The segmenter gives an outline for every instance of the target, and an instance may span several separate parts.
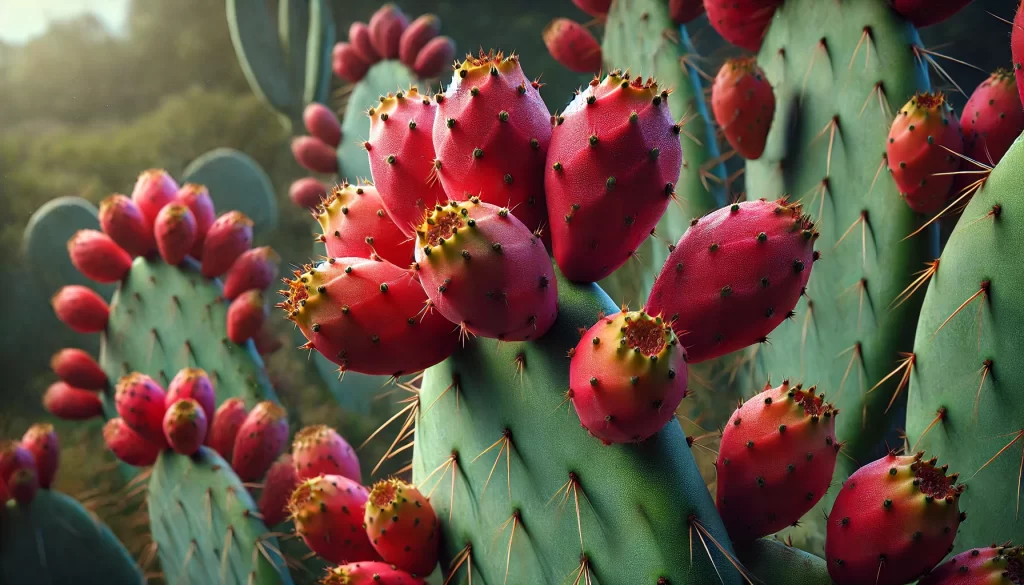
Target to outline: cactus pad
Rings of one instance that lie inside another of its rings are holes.
[[[277,227],[278,213],[274,187],[266,173],[257,162],[246,154],[229,148],[218,148],[204,154],[190,163],[183,172],[180,183],[198,183],[206,186],[215,205],[218,210],[234,209],[245,213],[254,223],[254,228],[259,232]]]

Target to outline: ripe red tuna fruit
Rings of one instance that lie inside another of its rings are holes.
[[[339,564],[362,561],[380,561],[380,556],[371,545],[363,524],[368,492],[363,486],[345,477],[337,475],[324,475],[304,481],[294,491],[289,502],[289,511],[294,521],[296,532],[313,552],[329,562]]]
[[[611,0],[573,0],[573,4],[577,6],[581,10],[591,16],[602,19],[606,17],[612,2]]]
[[[232,460],[234,446],[239,429],[248,415],[248,411],[242,398],[233,397],[225,400],[215,412],[207,436],[206,444],[215,450],[227,461]]]
[[[768,334],[790,315],[805,287],[818,254],[813,248],[819,235],[809,217],[802,215],[801,204],[761,199],[731,205],[694,220],[670,254],[653,286],[646,307],[648,314],[662,315],[669,321],[688,353],[690,363],[702,362],[765,340]]]
[[[291,146],[293,156],[300,165],[313,172],[320,173],[333,173],[338,171],[338,164],[336,150],[318,138],[311,136],[301,136],[293,139]]]
[[[923,461],[923,453],[912,456],[897,456],[892,454],[862,467],[847,479],[839,493],[828,517],[825,551],[829,574],[837,585],[861,585],[867,583],[882,585],[904,585],[927,573],[951,550],[960,523],[967,516],[959,511],[959,499],[964,487],[955,485],[957,475],[946,476],[946,466],[937,467],[935,459]]]
[[[97,333],[105,330],[109,317],[109,307],[99,294],[89,288],[79,285],[69,285],[61,288],[51,299],[51,305],[59,319],[74,331],[80,333]]]
[[[34,498],[39,486],[37,475],[35,469],[17,469],[7,481],[8,488],[11,496],[18,504],[24,506],[30,504]]]
[[[949,18],[969,4],[973,0],[890,0],[893,9],[907,19],[916,27],[920,28],[939,23]]]
[[[268,287],[274,280],[277,274],[280,257],[269,245],[244,251],[238,258],[232,266],[224,280],[223,297],[229,300],[233,300],[245,291],[256,289],[262,290]]]
[[[65,382],[56,382],[48,387],[42,399],[44,408],[53,415],[64,420],[87,420],[102,415],[102,401],[96,392],[71,386]]]
[[[315,213],[323,232],[319,240],[325,244],[328,257],[359,257],[370,258],[375,255],[402,268],[412,265],[414,239],[403,233],[389,215],[376,188],[370,185],[353,185],[346,183],[334,187],[328,197]]]
[[[197,452],[205,440],[208,426],[208,420],[202,406],[197,401],[190,398],[183,398],[174,402],[167,409],[163,421],[164,436],[173,450],[184,455],[191,455]]]
[[[287,519],[287,506],[291,495],[299,483],[294,464],[290,455],[285,453],[271,466],[263,483],[263,487],[258,502],[258,508],[265,524],[271,528]]]
[[[1005,69],[999,69],[977,87],[965,105],[960,118],[960,122],[964,143],[964,150],[967,157],[990,166],[997,164],[1016,139],[1024,130],[1024,109],[1011,72]],[[953,195],[959,194],[962,189],[985,176],[979,173],[969,173],[955,177]],[[964,171],[981,171],[984,169],[968,161],[963,161],[960,169]]]
[[[396,375],[418,371],[441,362],[454,352],[459,343],[457,327],[427,303],[427,296],[411,270],[400,268],[387,262],[358,258],[335,258],[314,265],[309,265],[289,283],[285,301],[279,304],[308,340],[305,349],[314,349],[339,366],[342,372],[349,370],[370,375]]]
[[[440,33],[441,22],[438,16],[434,14],[423,14],[412,22],[401,35],[399,45],[399,58],[406,66],[413,68],[420,50],[432,39]]]
[[[131,199],[121,194],[114,194],[101,201],[98,215],[101,228],[117,245],[132,256],[145,256],[155,247],[152,231],[151,224],[147,222],[141,211]]]
[[[686,353],[679,343],[672,329],[659,317],[649,315],[641,311],[623,311],[600,319],[582,337],[572,353],[570,364],[570,398],[584,428],[606,444],[641,441],[655,434],[673,418],[676,409],[687,393],[688,370]]]
[[[265,323],[267,311],[261,290],[247,290],[232,301],[228,308],[226,320],[227,337],[234,343],[240,344],[257,335]]]
[[[415,237],[415,228],[423,221],[428,208],[447,199],[445,192],[434,173],[434,150],[432,132],[437,106],[432,98],[419,93],[416,87],[383,97],[379,105],[369,110],[370,124],[369,139],[363,144],[367,151],[374,184],[389,215],[400,230],[407,236]]]
[[[596,73],[602,69],[602,53],[600,45],[592,34],[580,24],[568,18],[555,18],[542,30],[542,39],[551,55],[558,63],[572,71],[582,73]]]
[[[831,482],[840,445],[835,437],[834,417],[838,412],[824,400],[824,395],[816,396],[813,387],[805,390],[800,385],[792,386],[786,381],[774,389],[768,384],[763,391],[748,400],[733,413],[724,429],[716,465],[718,484],[716,504],[732,539],[747,541],[772,534],[798,521],[823,497]]]
[[[1011,36],[1011,47],[1013,67],[1019,94],[1022,102],[1024,102],[1024,3],[1021,3],[1018,7],[1017,13],[1013,24],[1013,28]]]
[[[595,282],[609,275],[626,262],[640,244],[648,237],[670,203],[682,164],[680,129],[674,122],[667,101],[669,91],[660,89],[651,79],[645,84],[641,78],[630,80],[628,74],[616,70],[601,80],[595,78],[585,90],[578,94],[556,121],[548,154],[545,181],[548,213],[550,217],[553,255],[564,275],[572,281]]]
[[[295,435],[292,446],[292,455],[298,478],[303,480],[322,475],[341,475],[361,484],[361,471],[358,457],[348,442],[333,429],[324,425],[313,425],[304,428]]]
[[[529,82],[520,66],[518,56],[492,52],[485,54],[481,51],[479,57],[468,56],[456,69],[446,93],[437,95],[438,110],[433,125],[433,142],[436,155],[435,171],[446,193],[455,200],[477,195],[484,202],[507,207],[532,231],[538,229],[546,218],[544,199],[544,163],[551,137],[550,114],[540,95],[540,82]]]
[[[939,92],[934,94],[928,93],[919,93],[906,104],[897,115],[890,129],[886,150],[890,171],[901,196],[914,211],[924,214],[933,214],[943,209],[946,205],[955,176],[941,173],[952,173],[960,169],[962,158],[953,153],[963,153],[964,145],[959,122],[943,94]]]
[[[995,585],[1024,583],[1024,546],[1001,546],[993,545],[986,548],[977,548],[966,551],[941,564],[925,577],[918,581],[918,585]]]
[[[253,222],[242,212],[233,210],[223,214],[216,219],[208,231],[203,250],[201,272],[205,277],[210,278],[220,276],[229,270],[240,255],[251,247],[253,236]]]
[[[24,469],[35,471],[37,463],[31,451],[16,441],[7,440],[0,443],[0,481],[5,482],[9,489],[13,490],[11,479],[14,473],[19,470]]]
[[[157,246],[161,256],[167,264],[174,265],[180,264],[191,251],[197,236],[197,223],[189,208],[179,203],[171,203],[163,207],[157,217],[154,227],[154,234],[157,242]]]
[[[45,423],[38,423],[33,425],[26,431],[21,440],[21,446],[32,453],[35,463],[36,476],[40,487],[50,489],[60,463],[60,446],[59,439],[52,425]]]
[[[709,24],[729,43],[755,53],[759,51],[775,10],[781,4],[781,0],[704,0],[704,6],[708,16]]]
[[[427,79],[439,76],[442,72],[453,60],[455,56],[455,43],[453,39],[447,36],[439,36],[429,41],[417,55],[413,69],[418,78]]]
[[[393,565],[381,562],[363,562],[359,563],[351,563],[329,568],[326,575],[321,581],[321,585],[425,585],[426,582],[422,579],[409,574]]]
[[[177,401],[184,399],[193,399],[201,406],[207,421],[213,421],[216,411],[215,391],[212,383],[208,375],[203,369],[195,368],[186,368],[179,371],[170,382],[167,387],[165,403],[168,408]]]
[[[344,42],[339,42],[334,47],[332,53],[332,69],[336,76],[345,81],[352,83],[356,83],[362,79],[366,74],[371,64],[362,58],[357,50],[352,44]]]
[[[54,373],[62,380],[72,386],[88,390],[101,390],[106,388],[108,383],[107,376],[90,354],[78,348],[64,348],[59,351],[51,358],[50,365]]]
[[[749,160],[756,160],[762,156],[776,106],[772,88],[754,57],[728,59],[716,75],[711,94],[711,105],[716,120],[729,143],[740,155]]]
[[[669,0],[669,14],[672,21],[677,25],[684,25],[694,20],[705,12],[703,0]]]
[[[289,198],[295,205],[312,209],[319,205],[326,195],[329,190],[328,186],[313,177],[306,177],[295,181],[290,185],[289,192]]]
[[[164,206],[174,201],[179,189],[178,183],[163,169],[150,169],[141,173],[137,179],[130,198],[140,210],[148,225],[153,226],[156,220],[157,215]]]
[[[216,218],[215,208],[208,190],[205,186],[191,183],[187,183],[181,187],[176,196],[176,202],[187,207],[191,213],[196,225],[194,242],[189,254],[197,259],[201,258],[206,235]]]
[[[106,445],[117,458],[127,464],[138,467],[146,467],[154,464],[162,448],[161,446],[148,441],[134,431],[120,418],[112,418],[106,423],[103,429],[103,435]]]
[[[349,32],[349,41],[356,53],[365,63],[372,64],[380,60],[380,56],[373,47],[368,24],[361,22],[354,22],[350,25]]]
[[[439,541],[438,519],[428,499],[414,486],[401,480],[393,478],[376,482],[369,493],[365,509],[364,521],[371,544],[385,561],[414,575],[426,577],[432,573],[438,561]]]
[[[259,402],[251,411],[238,429],[232,452],[231,466],[242,481],[256,481],[263,477],[278,456],[282,453],[288,439],[288,424],[286,411],[279,405],[270,401]]]
[[[67,248],[72,264],[85,276],[97,282],[104,283],[111,283],[119,281],[130,271],[132,263],[132,257],[115,243],[111,238],[99,230],[78,230],[68,241]]]
[[[384,59],[394,59],[399,57],[400,51],[400,39],[409,24],[408,18],[395,4],[389,3],[379,8],[372,16],[368,25],[371,40],[376,53]]]
[[[557,290],[553,268],[542,241],[507,209],[483,202],[474,197],[465,202],[450,201],[448,205],[438,206],[417,230],[416,267],[424,290],[439,313],[471,334],[508,341],[517,341],[540,338],[552,325],[558,313]]]
[[[321,103],[315,102],[310,104],[304,109],[303,116],[304,125],[311,136],[316,138],[331,147],[336,147],[340,144],[342,137],[342,131],[339,121],[331,109]]]
[[[115,405],[119,416],[137,433],[149,441],[161,446],[167,446],[163,431],[163,419],[167,408],[165,391],[156,381],[144,374],[137,372],[132,372],[119,380],[116,386]]]

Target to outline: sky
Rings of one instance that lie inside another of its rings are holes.
[[[64,19],[90,12],[94,13],[113,31],[119,31],[125,22],[129,0],[0,0],[0,39],[7,43],[20,44],[45,31],[50,21]]]

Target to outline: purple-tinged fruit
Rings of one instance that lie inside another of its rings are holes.
[[[180,188],[176,196],[176,202],[187,207],[191,213],[196,225],[194,242],[190,251],[190,255],[197,259],[201,258],[206,236],[216,217],[215,207],[208,190],[205,186],[191,183],[187,183]]]
[[[39,483],[35,469],[23,468],[15,471],[8,479],[6,483],[11,496],[19,505],[26,506],[33,500],[39,487]]]
[[[160,445],[149,442],[135,432],[120,418],[112,418],[106,423],[103,429],[103,437],[107,446],[119,460],[130,465],[138,467],[147,467],[153,465],[162,449]]]
[[[439,17],[434,14],[423,14],[413,21],[404,31],[401,35],[399,43],[399,59],[409,68],[415,67],[416,59],[421,50],[429,41],[440,34],[441,23]]]
[[[332,53],[332,69],[335,75],[341,79],[350,83],[357,83],[365,76],[369,69],[370,63],[364,60],[354,46],[345,42],[339,42],[334,47]]]
[[[266,526],[272,527],[286,520],[288,515],[287,508],[289,500],[300,480],[296,474],[295,466],[290,455],[285,453],[271,466],[263,483],[263,487],[258,502],[258,508]]]
[[[1008,545],[999,546],[993,545],[988,547],[972,549],[959,554],[935,568],[927,575],[918,581],[918,585],[1016,585],[1024,582],[1024,547]]]
[[[226,461],[232,461],[234,445],[240,428],[248,415],[248,411],[242,398],[233,397],[225,400],[217,409],[212,419],[207,437],[206,444],[215,450]]]
[[[155,242],[153,237],[151,224],[147,221],[142,212],[132,200],[123,194],[114,194],[101,201],[99,208],[99,222],[102,230],[120,247],[132,256],[145,256],[155,248]]]
[[[755,53],[759,51],[777,6],[782,5],[782,0],[704,0],[704,6],[708,16],[709,23],[727,42]]]
[[[417,55],[413,69],[417,77],[421,79],[429,79],[439,76],[447,65],[454,59],[456,47],[454,40],[448,36],[438,36],[429,41]]]
[[[380,55],[382,59],[394,59],[399,57],[401,37],[409,23],[408,18],[396,5],[389,3],[380,7],[372,16],[368,24],[371,40],[376,53]]]
[[[362,475],[358,457],[348,442],[338,434],[336,430],[325,425],[314,425],[303,428],[295,435],[292,446],[292,457],[299,480],[309,479],[320,475],[341,475],[361,484]]]
[[[157,382],[147,375],[137,372],[133,372],[121,378],[117,383],[114,399],[117,412],[129,427],[148,441],[161,446],[167,446],[163,431],[163,419],[167,408],[165,391]]]
[[[179,400],[188,398],[197,401],[204,412],[207,421],[213,421],[216,411],[215,390],[209,377],[203,369],[197,368],[186,368],[179,371],[169,383],[166,392],[165,405],[169,407]]]
[[[86,229],[77,231],[67,243],[67,248],[72,264],[86,277],[101,283],[112,283],[120,281],[131,270],[132,256],[115,243],[109,236],[97,230]]]
[[[11,480],[12,475],[17,471],[23,469],[27,469],[35,472],[37,464],[32,452],[17,441],[5,440],[0,443],[0,481],[5,482],[9,489],[13,490],[13,486]]]
[[[610,9],[613,0],[573,0],[573,4],[577,6],[581,10],[591,16],[600,19],[605,19]]]
[[[393,565],[381,562],[360,562],[345,564],[327,569],[327,575],[320,580],[320,585],[424,585],[427,583],[422,579],[409,574]]]
[[[311,177],[304,177],[293,182],[289,189],[289,198],[297,206],[312,209],[316,208],[326,197],[326,195],[330,188],[315,178]]]
[[[168,265],[177,265],[181,263],[192,249],[197,237],[197,223],[189,208],[179,203],[172,203],[163,207],[157,217],[154,226],[154,234],[160,255]]]
[[[311,136],[332,147],[338,147],[342,138],[342,130],[339,121],[331,109],[321,103],[315,102],[307,105],[303,113],[303,119],[305,127]]]
[[[889,0],[892,8],[918,28],[930,26],[941,22],[951,17],[969,4],[973,0]]]
[[[277,274],[280,257],[269,245],[248,250],[241,254],[228,272],[224,280],[223,297],[232,301],[245,291],[266,289],[274,280]]]
[[[184,455],[192,455],[200,449],[206,436],[208,425],[207,417],[200,403],[190,398],[183,398],[174,402],[167,409],[163,421],[163,427],[165,438],[173,450]]]
[[[47,489],[51,487],[60,462],[60,442],[53,425],[46,423],[36,423],[27,430],[21,440],[21,446],[32,453],[35,461],[36,476],[40,487]]]
[[[671,20],[677,25],[685,25],[702,15],[705,11],[703,0],[669,0],[669,15]]]
[[[263,477],[278,456],[283,452],[288,436],[287,412],[279,405],[270,401],[264,401],[257,404],[248,414],[246,418],[238,429],[233,449],[231,463],[234,470],[243,482],[257,481]]]
[[[235,298],[228,307],[226,322],[227,338],[234,343],[241,344],[257,335],[264,325],[267,313],[262,291],[250,289]]]
[[[368,64],[373,64],[382,59],[373,46],[369,28],[367,24],[359,21],[351,23],[349,30],[349,42],[358,57],[364,62]]]
[[[211,278],[221,276],[229,270],[239,256],[251,247],[253,238],[253,221],[240,211],[233,210],[223,214],[216,219],[208,231],[203,250],[201,271],[204,277]]]
[[[301,136],[293,139],[291,143],[291,148],[293,156],[300,165],[313,172],[326,174],[338,172],[338,164],[335,149],[317,137],[309,136]]]

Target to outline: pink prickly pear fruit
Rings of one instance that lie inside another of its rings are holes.
[[[492,51],[486,54],[482,50],[477,58],[470,55],[456,67],[452,80],[445,93],[436,95],[438,110],[434,121],[432,137],[436,156],[435,173],[449,197],[461,200],[478,195],[482,201],[498,206],[506,206],[532,231],[539,230],[547,215],[544,200],[544,163],[552,133],[550,113],[540,95],[541,83],[529,81],[521,69],[518,56]]]
[[[325,197],[330,188],[318,180],[312,177],[307,177],[297,180],[292,183],[289,189],[289,198],[296,206],[315,209]]]
[[[507,209],[485,203],[475,196],[464,202],[450,201],[446,206],[438,205],[417,230],[416,269],[423,287],[432,304],[442,316],[471,334],[508,341],[536,340],[544,335],[554,322],[558,312],[557,286],[552,265],[542,241]]]
[[[799,520],[823,497],[831,482],[840,446],[835,437],[834,417],[838,412],[811,388],[803,389],[800,385],[792,386],[787,381],[774,388],[769,385],[760,393],[749,399],[734,412],[724,429],[716,467],[718,476],[717,506],[731,538],[740,541],[748,541],[777,532]]]
[[[201,406],[207,421],[213,421],[216,411],[215,390],[209,377],[203,369],[197,368],[186,368],[179,371],[169,383],[166,391],[165,404],[169,409],[176,402],[183,399],[193,399]]]
[[[1024,546],[993,545],[985,548],[975,548],[957,555],[933,569],[930,573],[919,580],[917,585],[992,585],[1024,583]]]
[[[228,307],[226,322],[227,336],[233,343],[242,344],[259,333],[265,323],[267,311],[261,290],[247,290],[235,298]]]
[[[127,196],[120,194],[114,194],[101,201],[99,208],[99,220],[101,228],[117,245],[132,256],[146,256],[155,246],[151,225],[146,219],[137,205]]]
[[[403,233],[389,215],[376,188],[368,184],[354,185],[346,183],[334,187],[315,213],[323,232],[319,240],[325,244],[328,257],[358,257],[371,258],[375,255],[399,267],[409,267],[413,261],[414,240]]]
[[[0,509],[6,505],[7,501],[11,499],[11,496],[5,481],[0,480]]]
[[[13,495],[13,485],[11,481],[12,476],[19,470],[26,469],[34,473],[37,468],[37,463],[31,451],[17,441],[6,440],[0,443],[0,482],[4,482]],[[362,519],[362,510],[360,510],[360,522]]]
[[[694,20],[703,14],[705,11],[703,0],[669,0],[669,14],[672,21],[677,25],[684,25]]]
[[[236,397],[232,397],[224,401],[217,409],[211,421],[206,443],[228,461],[232,460],[234,445],[240,428],[248,415],[248,410],[243,399]]]
[[[973,0],[890,0],[893,9],[907,19],[918,29],[939,23],[949,18],[969,4]]]
[[[552,20],[542,31],[542,39],[552,57],[560,64],[573,72],[584,73],[596,73],[602,69],[602,53],[601,48],[594,36],[580,24],[570,19],[561,17]]]
[[[828,516],[825,549],[828,572],[836,585],[875,583],[879,585],[902,585],[910,582],[934,568],[951,549],[960,523],[967,516],[959,511],[959,498],[965,486],[955,485],[958,475],[946,475],[947,466],[936,467],[936,459],[924,460],[922,452],[912,456],[888,455],[859,469],[845,481]]]
[[[201,273],[208,278],[214,278],[227,272],[232,266],[239,256],[251,247],[253,236],[253,221],[242,212],[234,210],[223,214],[216,219],[208,231],[202,256],[202,264]]]
[[[384,59],[394,59],[399,57],[401,36],[409,24],[408,18],[395,4],[389,3],[382,6],[373,14],[368,24],[371,40],[375,51]]]
[[[345,81],[352,83],[357,83],[365,76],[369,69],[371,63],[363,59],[355,47],[351,44],[344,42],[339,42],[335,46],[332,52],[332,69],[336,76]]]
[[[105,425],[103,429],[103,435],[106,445],[117,458],[125,463],[137,467],[145,467],[153,465],[163,447],[148,441],[134,431],[120,418],[111,418]]]
[[[78,348],[65,348],[60,350],[51,358],[50,365],[54,373],[62,380],[72,386],[87,390],[101,390],[106,388],[108,384],[107,376],[90,354]]]
[[[400,91],[382,98],[380,104],[369,110],[370,122],[369,138],[363,145],[367,151],[374,184],[389,215],[405,236],[415,237],[415,228],[423,221],[428,209],[437,203],[447,201],[447,195],[435,176],[432,132],[437,106],[432,97],[421,94],[414,87],[406,91]]]
[[[308,105],[303,112],[304,125],[311,136],[316,138],[331,147],[338,147],[342,138],[342,131],[339,121],[331,109],[321,103],[315,102]]]
[[[86,229],[77,231],[67,243],[67,248],[72,264],[85,276],[97,282],[104,283],[118,282],[130,271],[132,263],[132,256],[119,246],[107,235],[97,230]]]
[[[1024,3],[1018,6],[1013,25],[1011,37],[1011,48],[1013,67],[1019,94],[1022,102],[1024,102]]]
[[[783,0],[704,0],[704,7],[708,15],[709,23],[725,40],[734,45],[755,53],[759,51],[775,10]]]
[[[359,21],[352,23],[349,29],[349,42],[358,57],[364,62],[371,65],[379,61],[381,57],[373,46],[369,28],[367,24]]]
[[[578,94],[556,121],[547,158],[545,180],[548,214],[551,219],[552,253],[561,271],[570,281],[595,282],[609,275],[626,262],[641,243],[647,239],[673,198],[682,165],[681,128],[674,123],[667,101],[669,92],[659,88],[653,80],[644,83],[641,77],[630,80],[628,74],[616,70],[601,80],[595,77],[584,91]]]
[[[914,211],[924,214],[933,214],[945,208],[955,176],[947,173],[955,173],[960,167],[962,158],[953,153],[962,154],[964,149],[963,138],[958,120],[943,93],[918,93],[898,113],[889,131],[886,152],[891,175],[903,198]]]
[[[414,486],[399,479],[393,478],[376,482],[369,493],[365,509],[364,521],[371,544],[385,561],[414,575],[426,577],[432,573],[438,561],[439,539],[438,519],[428,499]]]
[[[376,585],[380,584],[395,585],[423,585],[427,583],[422,579],[409,574],[399,569],[394,565],[382,562],[362,562],[358,563],[350,563],[328,568],[327,573],[320,582],[323,585]]]
[[[223,297],[231,301],[247,290],[264,290],[276,279],[280,257],[270,246],[264,246],[247,250],[240,255],[228,272],[224,281]]]
[[[340,366],[340,370],[375,375],[396,375],[418,371],[441,362],[454,352],[459,342],[457,327],[427,304],[428,297],[413,272],[386,262],[359,258],[333,258],[327,261],[304,267],[305,272],[296,271],[295,279],[289,282],[285,300],[278,305],[299,328],[308,341],[303,348],[313,349]]]
[[[197,235],[197,223],[189,208],[179,203],[172,203],[163,207],[157,217],[154,227],[154,233],[160,254],[166,263],[173,266],[181,263],[193,248]]]
[[[288,436],[288,423],[286,410],[272,401],[264,401],[259,403],[250,411],[238,430],[232,452],[232,467],[242,481],[256,481],[263,477],[278,456],[283,452]]]
[[[338,434],[336,430],[325,425],[312,425],[304,428],[295,435],[292,446],[292,457],[299,480],[305,480],[321,475],[341,475],[361,484],[361,474],[360,463],[355,452],[347,441]]]
[[[290,497],[289,511],[294,522],[296,532],[313,552],[329,562],[337,564],[352,562],[382,560],[372,545],[363,526],[368,491],[358,483],[340,475],[323,475],[301,482]]]
[[[773,90],[754,56],[728,59],[718,72],[712,88],[711,105],[717,124],[721,127],[728,142],[740,155],[749,160],[759,159],[763,153],[775,110],[776,104]]]
[[[39,486],[45,489],[50,489],[60,463],[60,442],[53,425],[45,423],[36,423],[27,430],[21,440],[21,446],[32,453],[35,463],[36,475]]]
[[[173,178],[164,169],[148,169],[140,174],[135,183],[131,196],[132,200],[140,210],[148,225],[153,226],[156,220],[157,215],[162,208],[175,200],[179,187]]]
[[[577,6],[581,10],[589,15],[603,20],[609,11],[611,6],[612,0],[573,0],[573,4]]]
[[[42,400],[44,408],[53,415],[64,420],[87,420],[102,415],[102,402],[99,395],[95,392],[74,387],[64,382],[57,382],[50,385],[44,395]]]
[[[401,35],[399,43],[399,60],[410,68],[414,68],[418,54],[429,41],[440,34],[441,22],[438,16],[434,14],[423,14],[412,22]]]
[[[39,483],[36,471],[32,469],[25,468],[16,470],[7,481],[8,489],[12,498],[20,505],[25,506],[31,503],[39,487]]]
[[[456,46],[454,40],[447,36],[438,36],[429,41],[420,51],[417,55],[413,69],[419,79],[427,79],[439,76],[447,65],[454,59]]]
[[[144,374],[137,372],[132,372],[119,380],[116,386],[115,397],[115,405],[118,414],[132,430],[147,440],[162,447],[167,445],[163,430],[163,420],[167,408],[165,391],[156,381]]]
[[[206,437],[208,426],[208,420],[203,408],[198,401],[190,398],[182,398],[172,403],[167,409],[163,421],[163,429],[166,440],[173,450],[181,454],[191,456],[199,450]]]
[[[964,151],[968,158],[993,166],[998,163],[1016,139],[1024,130],[1024,109],[1011,72],[1001,68],[980,84],[971,95],[964,107],[960,119],[960,124],[964,141]],[[957,194],[984,175],[974,173],[957,176],[952,193]],[[983,168],[966,161],[962,161],[963,170],[981,171]]]
[[[263,483],[263,488],[258,501],[258,508],[266,526],[272,527],[287,519],[287,507],[291,495],[299,484],[300,480],[296,474],[295,466],[290,455],[285,453],[271,466]]]
[[[293,156],[300,165],[313,172],[320,173],[334,173],[338,171],[338,163],[335,150],[319,138],[311,136],[300,136],[292,140],[291,147]]]
[[[105,329],[109,318],[109,307],[99,294],[87,287],[79,285],[69,285],[61,288],[51,299],[51,305],[59,319],[74,331],[80,333],[99,333]]]
[[[806,286],[814,262],[820,255],[812,248],[819,235],[809,217],[803,215],[800,203],[790,203],[783,199],[772,202],[761,199],[731,205],[694,220],[670,254],[652,288],[645,310],[650,314],[660,314],[670,321],[682,344],[686,347],[690,363],[702,362],[760,342],[790,315]]]
[[[606,444],[636,442],[647,439],[659,431],[673,418],[676,409],[687,394],[688,373],[686,352],[680,344],[671,328],[658,316],[649,315],[641,311],[624,311],[600,318],[582,337],[572,353],[570,364],[570,398],[583,426],[592,435]]]
[[[205,186],[191,183],[187,183],[180,188],[176,196],[176,202],[187,207],[195,221],[195,238],[189,254],[197,259],[201,258],[206,236],[216,217],[215,207],[208,190]]]

